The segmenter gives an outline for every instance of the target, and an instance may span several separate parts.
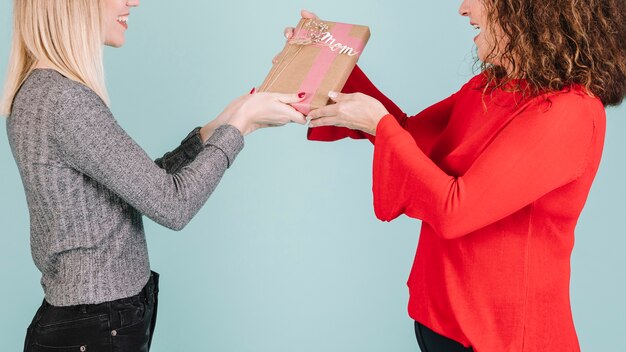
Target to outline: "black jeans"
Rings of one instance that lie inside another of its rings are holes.
[[[415,332],[419,346],[422,352],[472,352],[473,348],[467,348],[455,341],[445,337],[431,330],[418,322],[415,322]]]
[[[158,299],[158,273],[152,272],[148,282],[141,292],[134,296],[100,304],[63,307],[56,307],[49,304],[44,300],[28,329],[25,342],[24,352],[67,352],[71,351],[82,352],[86,351],[93,352],[145,352],[149,351],[156,322]]]

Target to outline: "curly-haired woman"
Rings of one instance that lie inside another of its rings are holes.
[[[480,33],[474,39],[483,70],[453,95],[410,118],[371,84],[360,69],[355,69],[342,94],[331,92],[330,97],[338,103],[310,112],[309,139],[331,141],[346,137],[367,138],[374,142],[373,191],[376,217],[388,222],[403,214],[423,221],[414,264],[408,282],[410,292],[409,315],[416,321],[415,330],[421,350],[430,352],[579,351],[569,300],[570,258],[574,242],[574,230],[600,162],[605,134],[605,107],[620,104],[626,93],[626,0],[594,0],[583,2],[572,0],[535,1],[531,0],[464,0],[459,10]]]

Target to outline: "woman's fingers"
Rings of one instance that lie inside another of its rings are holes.
[[[306,93],[294,94],[266,93],[259,93],[265,95],[269,100],[271,105],[266,116],[266,121],[260,122],[273,125],[283,125],[290,122],[301,124],[306,124],[306,120],[303,115],[291,106],[290,104],[294,104],[301,101],[306,97]]]
[[[342,126],[341,124],[338,120],[336,116],[325,116],[309,122],[309,127],[312,128],[326,126]]]
[[[302,125],[306,124],[306,120],[303,114],[302,114],[296,110],[292,106],[284,104],[280,104],[276,109],[276,113],[275,117],[277,121],[281,124],[285,124],[291,122],[297,123]]]
[[[331,91],[328,93],[328,97],[334,101],[337,102],[341,102],[349,99],[353,97],[356,93],[349,94],[341,93],[333,91]]]
[[[334,116],[338,115],[340,106],[339,104],[331,104],[314,110],[309,113],[307,117],[308,120],[315,120],[324,117],[330,116]]]
[[[302,93],[294,94],[269,93],[278,101],[287,104],[291,104],[300,102],[306,97],[306,93],[304,92],[300,92]]]
[[[317,15],[314,13],[305,9],[302,9],[301,12],[301,16],[302,18],[311,19],[319,19]]]
[[[289,116],[291,122],[294,122],[300,124],[306,124],[306,120],[303,114],[297,111],[291,104],[299,103],[306,98],[306,93],[302,92],[298,94],[278,94],[276,99],[280,102],[286,104],[290,104],[284,106],[285,112],[288,112],[287,116]]]
[[[301,11],[301,17],[307,19],[318,19],[317,15],[314,13],[304,9],[302,10]],[[286,27],[283,32],[285,38],[288,40],[292,38],[294,34],[295,28],[293,27]],[[278,63],[280,58],[281,53],[279,53],[273,58],[272,62],[274,65]]]
[[[291,39],[293,35],[295,28],[293,27],[286,27],[284,30],[284,35],[287,40]]]
[[[278,63],[281,55],[281,53],[277,53],[279,54],[276,54],[272,61],[272,65],[273,63],[274,65]]]
[[[304,9],[302,10],[301,11],[301,17],[307,19],[318,19],[317,15],[314,13]],[[295,29],[294,27],[286,27],[284,30],[284,35],[287,40],[291,39],[293,36]]]

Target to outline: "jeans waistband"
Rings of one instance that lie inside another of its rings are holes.
[[[155,299],[155,297],[158,293],[159,287],[158,289],[159,275],[157,272],[151,271],[150,276],[147,283],[137,295],[108,302],[105,302],[97,304],[84,304],[72,306],[62,307],[67,309],[71,309],[75,308],[82,311],[92,310],[97,307],[111,303],[128,300],[136,297],[147,302]],[[55,307],[48,303],[44,298],[42,305],[45,308],[51,307]]]

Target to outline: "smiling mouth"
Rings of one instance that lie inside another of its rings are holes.
[[[469,24],[476,30],[480,31],[481,27],[477,24],[472,22]],[[474,41],[476,41],[480,35],[480,32],[474,37]]]
[[[125,28],[127,29],[128,27],[128,20],[129,16],[127,15],[123,15],[125,16],[118,16],[116,19],[117,22]]]

